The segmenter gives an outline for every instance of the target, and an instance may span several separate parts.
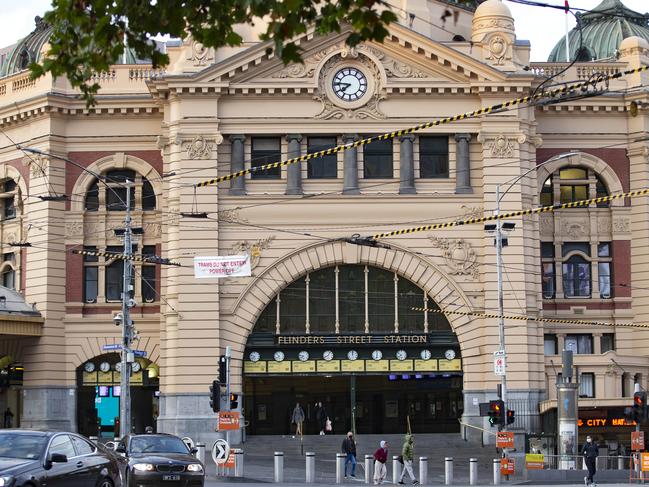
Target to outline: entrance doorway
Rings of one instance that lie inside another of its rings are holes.
[[[292,433],[291,416],[296,403],[300,403],[305,413],[304,434],[319,434],[319,426],[315,416],[315,404],[321,401],[333,426],[332,434],[343,434],[351,429],[354,419],[356,432],[360,434],[391,434],[406,432],[408,416],[413,433],[443,433],[460,431],[458,420],[463,412],[462,374],[392,374],[388,375],[355,375],[304,377],[246,377],[244,382],[245,410],[249,423],[248,430],[250,434],[265,434],[282,435]]]

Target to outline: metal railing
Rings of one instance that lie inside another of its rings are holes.
[[[544,469],[566,469],[585,470],[586,468],[584,457],[581,455],[544,455]],[[632,463],[632,457],[621,455],[604,455],[597,457],[596,470],[628,470]],[[570,467],[567,465],[574,465],[574,467]]]

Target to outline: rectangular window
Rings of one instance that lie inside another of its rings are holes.
[[[363,147],[364,167],[364,178],[369,179],[389,179],[393,178],[393,142],[391,138],[386,140],[376,140]]]
[[[83,298],[85,303],[97,303],[98,287],[98,267],[94,266],[88,266],[84,268],[84,294]]]
[[[278,137],[253,137],[251,141],[252,146],[251,155],[251,167],[253,168],[272,163],[281,161],[281,139]],[[280,179],[281,175],[281,168],[278,167],[259,172],[252,173],[251,179]]]
[[[611,257],[610,246],[610,242],[603,242],[598,244],[598,257]]]
[[[557,336],[554,334],[544,334],[544,355],[557,355],[558,351],[557,342]]]
[[[543,262],[542,265],[543,276],[542,277],[542,290],[544,299],[554,299],[556,290],[555,283],[555,267],[554,262]]]
[[[595,377],[594,373],[583,373],[580,375],[579,392],[579,397],[584,398],[595,398]]]
[[[541,256],[542,258],[546,258],[553,259],[555,255],[555,247],[553,242],[542,242],[541,245]]]
[[[106,301],[120,301],[123,287],[123,282],[124,260],[120,259],[113,259],[110,257],[106,257],[104,261],[109,262],[112,260],[111,264],[105,266],[105,285]],[[123,246],[107,246],[106,252],[123,253],[124,251]],[[137,253],[137,245],[133,245],[133,253]],[[134,283],[134,273],[132,273],[131,285]]]
[[[565,339],[565,350],[572,350],[576,354],[593,354],[593,349],[592,334],[576,334],[574,335],[567,335]]]
[[[444,136],[421,136],[419,139],[419,150],[420,178],[449,178],[449,156],[448,137]]]
[[[611,262],[598,262],[599,285],[599,289],[600,297],[607,299],[612,297],[611,286]]]
[[[309,179],[332,179],[337,178],[337,153],[317,157],[307,161],[307,174]],[[309,154],[335,147],[337,143],[336,137],[309,137],[307,143],[307,151]]]
[[[150,303],[156,301],[156,265],[143,265],[141,273],[141,286],[142,298],[143,302]]]
[[[4,219],[12,219],[16,217],[15,200],[15,195],[4,199]],[[9,180],[4,183],[4,192],[7,193],[15,192],[16,188],[16,184],[14,180]]]
[[[560,185],[560,202],[561,204],[584,200],[588,199],[588,185]]]
[[[601,352],[604,353],[608,351],[615,351],[615,333],[606,333],[601,336]]]
[[[563,285],[565,297],[591,297],[591,270],[590,263],[579,257],[574,256],[568,261],[563,263]]]

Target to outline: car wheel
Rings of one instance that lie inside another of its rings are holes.
[[[102,479],[98,485],[98,487],[114,487],[112,480],[108,479],[110,478],[104,478],[106,479]]]

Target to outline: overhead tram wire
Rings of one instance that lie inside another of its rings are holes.
[[[461,114],[421,123],[415,126],[384,133],[377,136],[367,137],[354,142],[280,161],[250,168],[226,175],[196,183],[195,187],[203,187],[215,185],[221,182],[232,180],[246,175],[283,167],[316,158],[367,145],[375,141],[392,139],[402,135],[409,134],[433,127],[452,123],[510,109],[522,104],[528,104],[545,98],[558,96],[574,92],[583,88],[587,89],[595,82],[599,84],[649,70],[649,65],[606,75],[600,75],[596,79],[569,84],[549,91],[517,98]]]

